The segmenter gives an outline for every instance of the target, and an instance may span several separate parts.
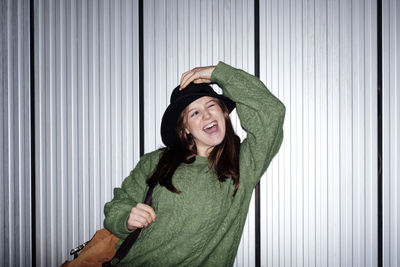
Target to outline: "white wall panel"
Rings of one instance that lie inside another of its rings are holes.
[[[90,238],[97,229],[103,227],[103,204],[112,198],[112,191],[115,186],[120,186],[122,180],[135,165],[139,158],[138,49],[138,1],[64,1],[36,0],[35,5],[35,73],[36,201],[36,230],[37,266],[56,266],[69,258],[69,250]]]
[[[0,266],[30,266],[32,257],[31,250],[32,239],[31,230],[32,225],[31,200],[31,138],[30,134],[31,130],[30,118],[31,114],[30,59],[30,39],[29,1],[22,0],[18,1],[0,1],[0,57],[1,61],[0,70],[0,177]]]
[[[377,240],[377,4],[375,0],[328,1],[324,0],[267,0],[260,2],[260,55],[261,79],[286,104],[285,138],[278,156],[274,159],[261,184],[261,262],[263,266],[377,266]],[[68,253],[71,248],[89,239],[95,230],[103,226],[103,204],[112,198],[112,189],[120,184],[139,159],[138,0],[68,1],[35,0],[35,67],[35,97],[36,257],[38,266],[56,266],[69,257]],[[236,0],[201,1],[161,0],[145,0],[144,5],[144,61],[145,153],[162,146],[159,127],[172,90],[178,83],[182,72],[194,67],[215,64],[220,60],[249,72],[254,73],[254,1]],[[0,247],[0,266],[29,266],[31,261],[31,199],[29,45],[29,0],[8,1],[0,1],[1,10],[0,133],[0,171],[3,182],[0,186],[1,205],[0,240],[6,240]],[[383,254],[384,266],[400,266],[399,192],[399,81],[400,21],[398,0],[384,0],[383,5],[383,191],[384,219]],[[254,205],[252,201],[235,266],[255,266]],[[234,113],[232,119],[239,136],[246,137]]]
[[[399,140],[400,130],[400,32],[400,5],[399,1],[393,0],[383,0],[382,28],[383,42],[382,48],[383,58],[383,86],[382,90],[383,98],[383,164],[383,265],[392,267],[396,266],[400,266],[400,207],[399,203],[400,189],[400,144]]]
[[[232,1],[221,0],[217,1],[179,1],[153,0],[144,2],[144,72],[145,140],[145,153],[163,146],[160,135],[160,126],[163,113],[168,105],[171,92],[178,85],[181,73],[195,67],[216,64],[220,60],[254,74],[254,10],[253,1],[246,1],[242,0]],[[254,204],[252,202],[236,261],[236,266],[253,266],[255,262]],[[244,138],[244,132],[240,129],[240,125],[236,115],[232,115],[233,123],[239,135]]]
[[[285,104],[287,109],[284,128],[285,138],[278,157],[274,159],[261,184],[261,226],[262,266],[377,266],[377,71],[377,34],[376,1],[310,1],[270,0],[260,2],[260,46],[261,78],[266,84]]]

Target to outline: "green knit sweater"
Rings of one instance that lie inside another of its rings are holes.
[[[247,73],[220,62],[212,73],[211,80],[219,85],[225,95],[235,102],[242,127],[247,132],[247,136],[241,144],[240,153],[240,182],[237,194],[233,196],[234,186],[231,179],[221,183],[210,168],[206,157],[197,156],[193,163],[180,165],[173,176],[173,185],[183,193],[179,194],[172,193],[164,187],[156,186],[153,195],[153,207],[157,216],[156,221],[143,230],[128,254],[118,266],[232,266],[235,258],[246,218],[253,189],[279,149],[283,138],[283,124],[285,113],[285,107],[265,86],[259,79]],[[143,200],[147,189],[146,180],[155,168],[159,158],[160,150],[143,155],[135,168],[123,182],[122,187],[114,189],[114,199],[106,204],[104,209],[105,215],[104,226],[120,238],[126,238],[130,232],[126,227],[126,221],[132,207]]]

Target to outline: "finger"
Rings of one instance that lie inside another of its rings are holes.
[[[194,74],[199,72],[201,69],[201,67],[198,67],[191,69],[188,71],[184,72],[181,76],[181,82],[186,76],[186,78]]]
[[[150,216],[152,221],[150,222],[154,222],[156,218],[156,214],[154,210],[151,206],[144,204],[140,203],[136,206],[139,208],[147,212]]]
[[[184,89],[187,85],[195,79],[196,79],[198,74],[196,73],[198,72],[193,71],[188,73],[184,76],[186,77],[182,77],[181,86],[180,85],[180,90]]]
[[[137,228],[144,228],[148,226],[148,225],[147,221],[143,218],[139,217],[136,217],[129,220],[128,221],[128,229]]]
[[[215,68],[215,66],[209,66],[205,67],[198,67],[191,70],[182,74],[180,85],[180,90],[181,90],[187,86],[190,82],[197,83],[211,83],[211,75]]]
[[[133,208],[128,219],[130,223],[139,222],[142,226],[143,227],[147,227],[147,225],[153,222],[151,217],[149,213],[143,210],[139,209],[135,207],[136,208]]]
[[[137,216],[134,218],[134,222],[140,223],[139,224],[143,227],[147,227],[149,223],[147,219],[147,218],[141,216]]]
[[[128,218],[127,223],[127,228],[131,230],[135,230],[137,228],[142,228],[147,226],[148,224],[146,219],[138,216],[131,213]]]
[[[135,231],[138,227],[133,226],[131,222],[128,221],[130,220],[127,220],[126,225],[127,229],[131,231]]]
[[[198,67],[191,70],[184,75],[181,80],[181,89],[185,88],[185,87],[193,81],[197,79],[201,78],[201,74],[202,68],[200,67]]]
[[[193,75],[189,76],[183,83],[181,86],[181,91],[184,87],[185,89],[190,83],[195,81],[199,79],[200,77],[199,78],[199,74],[198,72],[194,72]]]
[[[197,84],[200,83],[211,83],[211,80],[209,79],[197,79],[192,82]]]
[[[188,74],[189,75],[192,71],[193,70],[188,70],[190,71],[187,71],[183,73],[182,73],[180,81],[180,84],[184,83],[183,82],[183,80],[185,80]]]
[[[180,84],[181,84],[183,79],[184,79],[184,77],[188,75],[192,70],[188,70],[190,71],[187,71],[181,74]]]
[[[153,219],[150,213],[146,210],[139,208],[135,207],[132,211],[132,213],[135,218],[138,217],[145,219],[147,223],[152,223],[153,221]]]

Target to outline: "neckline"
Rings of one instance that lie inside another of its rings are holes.
[[[195,160],[192,164],[197,165],[201,165],[208,164],[208,157],[204,157],[202,156],[196,155]]]

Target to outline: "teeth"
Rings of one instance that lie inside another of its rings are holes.
[[[216,125],[216,123],[214,122],[210,124],[205,127],[204,130],[207,129],[208,129]]]

